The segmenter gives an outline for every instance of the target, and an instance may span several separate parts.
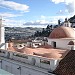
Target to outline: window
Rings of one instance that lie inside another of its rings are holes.
[[[32,58],[33,65],[35,65],[36,62],[35,58]]]
[[[17,53],[18,54],[14,54],[12,55],[16,56],[28,59],[28,55],[27,57],[26,55]]]
[[[49,64],[50,66],[50,62],[51,61],[47,60],[40,59],[40,63],[41,63]]]

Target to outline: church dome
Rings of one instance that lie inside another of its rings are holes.
[[[69,27],[66,27],[63,26],[55,28],[55,29],[50,33],[49,38],[53,39],[51,38],[55,39],[56,37],[56,39],[61,38],[75,38],[75,30],[73,28]]]

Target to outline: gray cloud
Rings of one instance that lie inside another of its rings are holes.
[[[43,23],[37,22],[31,23],[33,22],[27,22],[23,25],[47,25],[49,23]]]
[[[66,5],[66,7],[69,13],[71,13],[75,12],[74,9],[75,9],[74,4],[75,3],[68,3],[70,4]]]

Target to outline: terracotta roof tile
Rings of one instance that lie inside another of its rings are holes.
[[[56,75],[75,75],[75,51],[74,50],[70,50],[72,51],[69,51],[67,55],[60,61],[58,66],[57,67],[54,72]]]
[[[50,33],[49,38],[53,39],[58,38],[75,38],[74,34],[75,36],[74,32],[75,32],[73,29],[74,28],[61,26],[56,28]]]

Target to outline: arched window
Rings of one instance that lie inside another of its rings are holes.
[[[70,45],[74,45],[74,41],[71,41],[67,44]]]

